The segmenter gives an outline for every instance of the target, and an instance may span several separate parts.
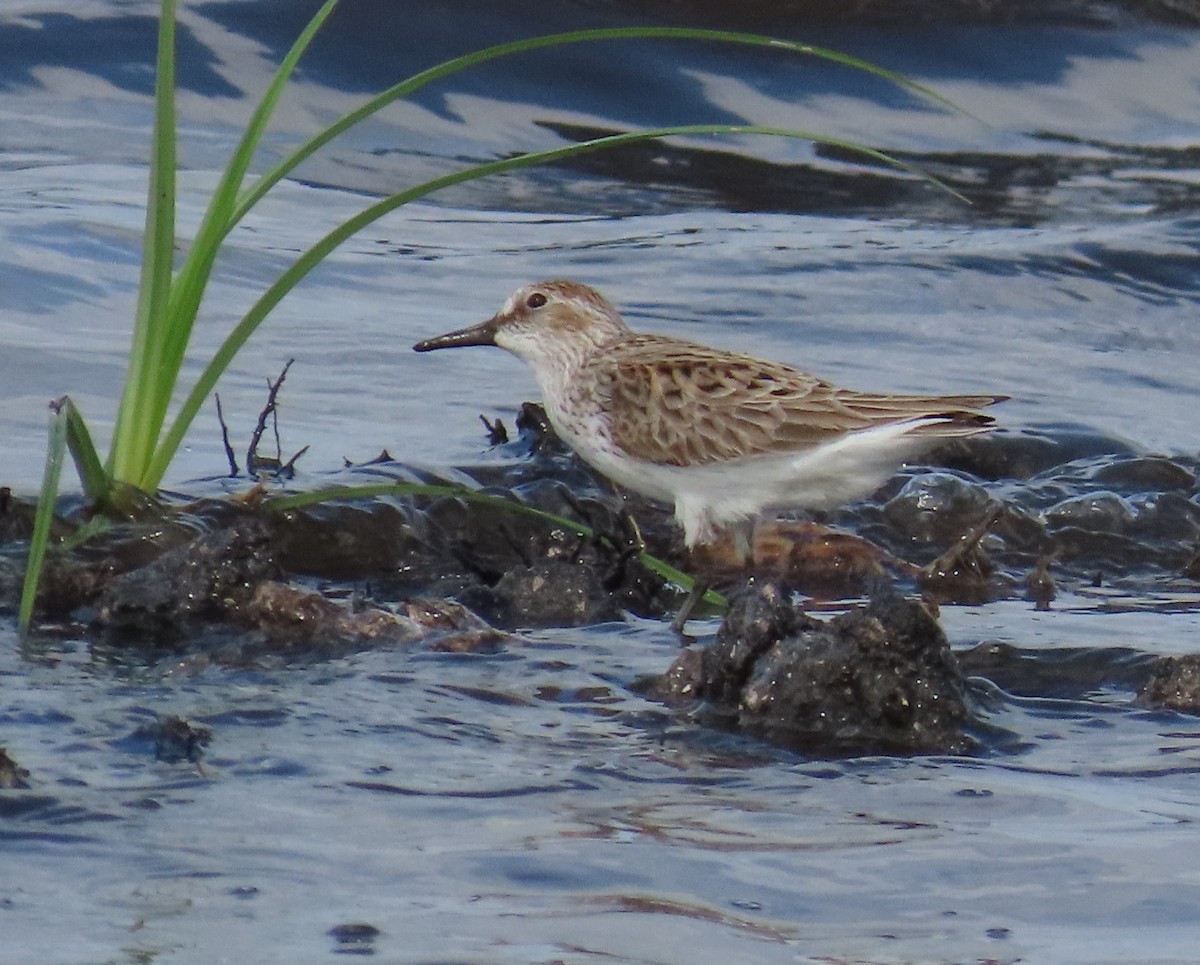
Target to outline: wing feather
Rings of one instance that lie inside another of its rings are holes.
[[[991,395],[905,396],[864,393],[844,389],[785,365],[661,336],[637,335],[597,354],[585,367],[575,385],[595,387],[609,416],[613,442],[633,457],[678,466],[696,465],[755,455],[802,452],[852,430],[921,419],[912,431],[931,436],[965,435],[983,430],[994,420],[973,410],[1004,399]]]

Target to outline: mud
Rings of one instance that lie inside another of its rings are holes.
[[[701,720],[735,729],[805,753],[824,757],[863,753],[912,754],[979,752],[984,745],[971,734],[986,727],[971,711],[967,683],[934,616],[921,602],[895,596],[882,597],[822,623],[800,611],[777,585],[748,588],[731,607],[712,646],[687,650],[650,689],[651,694],[674,706],[699,709]]]
[[[686,648],[649,691],[694,719],[820,756],[866,753],[979,753],[1005,746],[1009,738],[986,727],[966,678],[979,676],[1015,694],[1054,696],[1108,686],[1125,689],[1143,705],[1197,713],[1200,657],[1156,658],[1137,652],[1037,651],[986,645],[955,655],[937,624],[938,607],[1016,598],[1050,610],[1062,594],[1095,589],[1137,596],[1170,593],[1195,598],[1200,519],[1195,461],[1136,453],[1101,437],[1002,432],[936,453],[928,467],[895,478],[873,501],[819,518],[763,523],[756,532],[751,579],[729,564],[719,588],[735,600],[712,645]],[[552,520],[458,497],[380,497],[278,512],[266,501],[205,498],[164,502],[51,556],[39,605],[38,632],[81,637],[101,656],[138,659],[172,673],[193,673],[210,666],[267,666],[328,659],[382,646],[485,654],[523,645],[522,631],[620,621],[628,614],[667,620],[683,595],[645,564],[642,549],[687,571],[690,564],[667,508],[619,493],[572,456],[550,432],[538,406],[526,405],[517,416],[515,438],[499,420],[483,422],[498,459],[462,471],[491,493],[587,524],[595,534],[586,538]],[[0,502],[0,605],[15,610],[32,506],[5,493]],[[304,487],[388,481],[446,482],[384,458]],[[88,521],[86,507],[64,503],[55,535],[66,536]],[[841,615],[819,621],[811,613],[838,600]],[[174,754],[191,761],[201,745],[197,739]]]
[[[114,645],[160,648],[186,642],[187,638],[213,622],[237,619],[244,614],[259,585],[283,574],[273,557],[267,525],[258,518],[248,517],[235,525],[204,534],[183,545],[167,551],[156,560],[115,577],[101,592],[95,621],[104,642]]]
[[[1138,690],[1137,701],[1144,706],[1178,711],[1190,714],[1200,714],[1200,653],[1187,655],[1157,658],[1150,665],[1148,678]]]

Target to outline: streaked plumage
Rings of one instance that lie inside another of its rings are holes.
[[[712,541],[719,529],[744,523],[771,509],[830,508],[870,494],[903,463],[941,439],[976,434],[992,426],[993,418],[974,411],[1006,398],[992,395],[917,396],[868,393],[845,389],[785,365],[674,338],[632,332],[615,309],[592,288],[570,281],[549,281],[523,287],[487,322],[418,343],[417,351],[472,345],[497,345],[528,363],[540,386],[547,415],[558,434],[589,464],[622,485],[673,504],[689,547]]]

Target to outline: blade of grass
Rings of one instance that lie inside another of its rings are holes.
[[[751,33],[691,28],[657,27],[626,27],[564,32],[496,45],[450,59],[411,76],[371,99],[310,139],[266,172],[243,194],[226,230],[232,229],[269,190],[315,152],[345,131],[396,100],[407,96],[434,81],[491,60],[550,47],[585,42],[640,39],[679,39],[759,46],[810,56],[869,73],[952,110],[967,113],[932,89],[884,67],[828,48]]]
[[[231,218],[244,178],[285,87],[299,60],[340,0],[327,0],[315,16],[311,19],[277,69],[231,157],[221,180],[211,196],[207,210],[173,286],[164,319],[164,346],[159,369],[173,388],[178,377],[201,301],[223,239],[234,222]],[[143,415],[152,425],[155,440],[160,435],[172,394],[165,392],[155,397],[153,411]],[[130,481],[146,489],[145,479],[140,478]],[[143,470],[149,460],[142,460]]]
[[[80,412],[68,396],[58,401],[59,417],[66,421],[66,445],[71,454],[85,493],[96,505],[103,505],[107,500],[112,489],[113,481],[101,461],[88,428]]]
[[[18,614],[18,628],[20,639],[25,640],[29,630],[45,558],[47,553],[65,453],[68,433],[68,414],[71,409],[70,401],[65,397],[51,404],[52,415],[50,421],[48,446],[42,484],[36,511]]]
[[[163,395],[165,373],[160,372],[164,335],[160,321],[169,296],[174,252],[176,147],[175,90],[175,0],[163,0],[159,24],[155,95],[155,116],[149,177],[143,257],[130,361],[107,466],[109,472],[122,480],[134,475],[142,454],[152,451],[158,431],[145,416],[153,410],[155,397]],[[169,396],[173,382],[164,388]]]
[[[338,486],[284,496],[272,496],[265,499],[264,506],[270,512],[284,512],[334,501],[376,498],[380,496],[413,497],[452,497],[538,517],[585,537],[592,537],[596,534],[592,528],[581,522],[498,495],[449,485],[414,483],[380,483],[349,486]],[[670,582],[690,591],[695,583],[694,578],[644,550],[638,554],[639,560],[649,569]],[[706,601],[719,605],[727,605],[724,597],[710,589],[705,596]]]

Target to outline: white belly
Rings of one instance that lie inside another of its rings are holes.
[[[711,540],[719,528],[747,520],[766,511],[789,509],[830,509],[862,498],[876,491],[908,459],[927,448],[937,438],[912,434],[912,429],[936,420],[917,420],[851,433],[831,442],[790,453],[751,456],[698,465],[674,466],[632,458],[612,444],[605,422],[598,416],[568,426],[554,425],[566,442],[593,468],[619,484],[651,498],[673,504],[689,546]]]

